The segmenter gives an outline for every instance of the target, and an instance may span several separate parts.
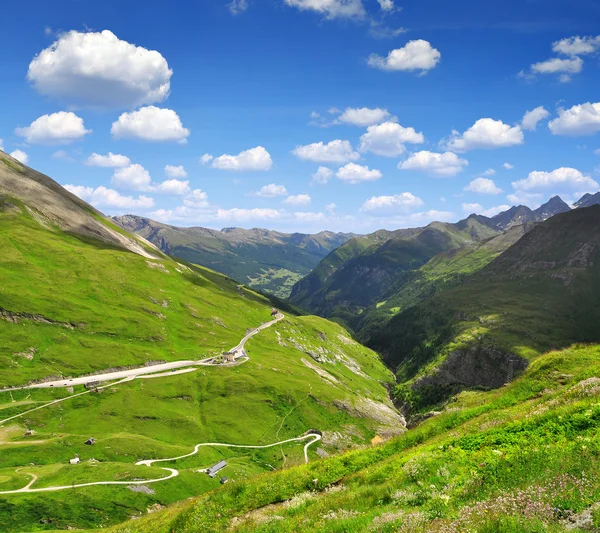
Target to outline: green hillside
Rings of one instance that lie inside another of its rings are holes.
[[[354,239],[331,254],[309,275],[294,286],[290,299],[292,303],[321,316],[340,319],[350,324],[368,307],[377,303],[396,284],[412,272],[418,269],[439,253],[457,248],[495,236],[500,232],[491,228],[486,219],[475,216],[456,224],[432,223],[428,227],[392,232],[379,232],[363,238]]]
[[[600,342],[600,271],[600,206],[595,206],[558,215],[537,226],[487,266],[455,288],[440,292],[428,300],[397,315],[371,339],[370,345],[382,353],[387,363],[397,370],[400,383],[399,397],[417,408],[424,408],[440,401],[464,387],[499,386],[523,369],[530,359],[550,349],[565,347],[575,342]]]
[[[0,390],[0,531],[9,532],[104,527],[219,487],[219,481],[196,471],[225,458],[230,463],[223,473],[234,481],[304,461],[302,441],[264,449],[202,448],[197,455],[178,463],[178,478],[149,485],[127,483],[165,477],[160,467],[135,466],[136,461],[189,454],[196,444],[210,442],[264,446],[300,436],[313,427],[323,432],[323,439],[308,450],[310,459],[369,442],[374,435],[391,436],[405,431],[404,422],[387,397],[393,378],[375,353],[352,341],[342,327],[317,317],[289,316],[250,339],[245,347],[250,360],[231,366],[200,366],[150,379],[133,379],[87,393],[82,384],[67,388]],[[110,242],[112,223],[44,176],[37,193],[47,198],[33,208],[26,195],[33,171],[4,155],[0,167],[0,331],[0,388],[24,386],[35,380],[60,379],[169,361],[198,360],[217,355],[237,345],[246,332],[271,320],[271,304],[266,298],[209,269],[172,260],[121,230],[123,239]],[[66,219],[92,220],[109,229],[103,241],[75,227],[65,228],[45,205],[61,205]],[[1,494],[25,487],[35,475],[34,489],[97,482],[125,482],[124,486],[91,486],[55,492]],[[68,464],[77,453],[82,463]],[[90,438],[97,439],[93,447],[83,444]]]
[[[203,497],[112,529],[110,533],[140,533],[253,532],[268,533],[291,532],[398,532],[549,533],[569,531],[581,532],[600,527],[600,480],[596,474],[600,464],[600,411],[598,405],[600,390],[600,349],[596,346],[574,346],[566,350],[545,354],[534,361],[522,376],[513,383],[493,392],[463,392],[452,404],[407,433],[383,445],[347,453],[310,464],[232,484]]]
[[[266,291],[281,297],[287,297],[295,283],[312,270],[327,254],[352,238],[351,234],[329,232],[325,231],[312,235],[295,233],[289,234],[261,229],[246,230],[239,228],[227,228],[219,231],[200,227],[182,228],[160,223],[139,216],[127,215],[112,219],[128,231],[138,234],[154,244],[167,254],[216,270],[254,288]]]

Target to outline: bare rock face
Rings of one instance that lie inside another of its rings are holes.
[[[453,351],[447,358],[434,372],[415,381],[411,387],[413,391],[429,397],[436,403],[464,389],[478,387],[494,389],[498,388],[511,381],[528,367],[528,362],[525,358],[496,348],[490,345],[478,344],[465,349]]]

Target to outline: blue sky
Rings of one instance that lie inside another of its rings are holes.
[[[134,213],[178,225],[264,227],[289,231],[343,230],[359,232],[421,225],[434,220],[457,220],[474,211],[491,215],[506,206],[521,203],[536,207],[556,193],[570,203],[584,192],[597,192],[600,179],[600,36],[600,6],[592,0],[509,0],[502,2],[427,0],[255,0],[178,2],[176,7],[157,1],[25,1],[3,7],[0,40],[2,72],[0,79],[0,147],[60,182],[107,214]]]

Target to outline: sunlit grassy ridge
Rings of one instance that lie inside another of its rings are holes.
[[[272,532],[359,532],[363,531],[392,532],[537,532],[564,531],[568,521],[600,500],[600,481],[596,475],[600,462],[600,372],[600,348],[596,346],[575,346],[561,352],[552,352],[538,358],[519,379],[495,392],[464,392],[441,413],[400,437],[378,447],[355,451],[311,464],[233,484],[180,507],[112,529],[112,533],[190,533],[199,531]],[[599,519],[592,513],[591,522]]]
[[[138,460],[179,456],[190,452],[197,443],[267,444],[297,436],[314,427],[326,434],[319,446],[330,451],[369,441],[378,431],[403,431],[399,418],[383,421],[363,407],[366,399],[391,411],[386,389],[394,378],[373,352],[350,340],[348,332],[338,325],[316,317],[296,317],[290,314],[282,322],[252,338],[245,346],[251,360],[233,368],[202,368],[188,374],[125,383],[27,414],[0,427],[0,492],[25,487],[32,473],[38,476],[37,488],[86,482],[160,478],[167,474],[156,467],[134,466]],[[247,330],[270,320],[271,304],[266,298],[215,272],[165,258],[149,259],[86,237],[64,233],[41,217],[43,224],[21,202],[4,196],[0,213],[0,279],[0,339],[0,386],[15,386],[51,376],[77,376],[114,367],[139,366],[147,362],[205,358],[236,346]],[[126,487],[88,487],[65,492],[0,496],[0,531],[7,532],[98,527],[113,524],[218,487],[220,481],[195,472],[225,457],[230,462],[224,474],[237,480],[303,461],[302,444],[293,444],[258,451],[203,448],[197,456],[176,463],[180,477],[150,486],[148,492],[134,492]],[[26,390],[0,393],[0,421],[50,401],[84,391],[82,386],[72,390]],[[67,462],[78,453],[83,463],[72,468]],[[90,436],[97,440],[94,447],[83,445]],[[25,437],[25,429],[34,429],[35,435]],[[325,379],[314,368],[326,373]]]

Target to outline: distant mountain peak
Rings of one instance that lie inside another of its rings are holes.
[[[575,208],[581,208],[590,207],[594,205],[600,205],[600,192],[594,193],[596,194],[587,193],[580,198],[574,205]]]

